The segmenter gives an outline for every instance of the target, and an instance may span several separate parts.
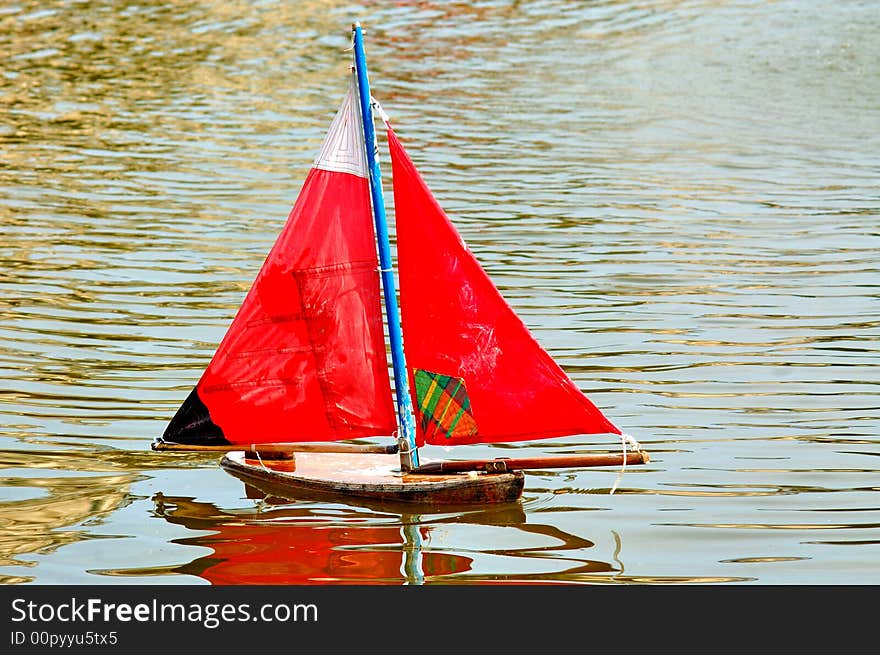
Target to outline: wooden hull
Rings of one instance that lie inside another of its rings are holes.
[[[258,459],[246,456],[245,451],[234,451],[226,454],[220,462],[223,468],[246,482],[284,497],[325,498],[378,501],[429,506],[458,506],[515,502],[520,498],[524,485],[524,474],[520,471],[501,473],[476,472],[427,475],[401,474],[399,455],[364,453],[335,453],[297,452],[294,461]]]

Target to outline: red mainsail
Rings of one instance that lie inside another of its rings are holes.
[[[388,129],[392,164],[403,336],[412,398],[416,416],[417,443],[449,445],[524,440],[579,434],[609,433],[620,434],[620,430],[603,415],[531,335],[477,262],[428,188],[393,131]]]
[[[169,442],[196,445],[338,440],[390,434],[397,428],[391,394],[380,302],[378,264],[360,117],[353,86],[335,117],[320,153],[279,236],[207,369],[166,429],[162,439]]]

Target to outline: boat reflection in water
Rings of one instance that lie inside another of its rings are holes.
[[[616,577],[622,573],[622,564],[581,559],[596,544],[551,526],[526,524],[526,515],[520,502],[482,508],[443,508],[443,513],[397,503],[331,504],[316,498],[286,498],[245,482],[245,494],[257,503],[252,507],[227,511],[189,497],[154,495],[156,514],[170,522],[203,533],[175,541],[179,544],[211,548],[211,553],[164,572],[197,576],[213,584],[418,584],[459,581],[478,582],[570,582]],[[510,548],[487,551],[468,543],[481,528],[514,528]],[[508,570],[511,562],[518,562],[519,574],[497,575],[491,562],[497,558],[503,559]]]
[[[333,510],[312,503],[296,504],[264,496],[256,489],[246,485],[248,496],[260,498],[261,504],[254,509],[233,511],[220,510],[212,504],[183,497],[155,496],[156,512],[168,521],[195,530],[209,530],[210,534],[185,538],[177,543],[209,547],[212,553],[177,568],[175,572],[198,576],[214,584],[375,584],[420,583],[426,576],[441,576],[467,571],[471,566],[471,558],[441,552],[421,553],[421,545],[428,537],[428,528],[410,521],[408,515],[379,514],[355,508]]]

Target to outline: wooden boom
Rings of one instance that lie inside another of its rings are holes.
[[[527,458],[499,458],[487,460],[475,460],[443,461],[426,463],[408,472],[414,474],[431,474],[476,471],[483,471],[491,473],[531,469],[558,468],[567,468],[622,465],[624,461],[623,455],[611,454],[560,456]],[[642,451],[636,451],[626,454],[626,465],[646,464],[650,459],[648,454]]]

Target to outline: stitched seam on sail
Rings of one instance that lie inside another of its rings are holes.
[[[303,315],[300,313],[296,314],[274,315],[250,320],[246,324],[247,328],[257,327],[272,323],[278,323],[291,322],[299,320],[303,320]]]
[[[200,387],[205,393],[214,393],[214,392],[231,390],[244,387],[249,387],[253,388],[264,387],[292,386],[301,384],[300,378],[262,378],[260,379],[242,381],[211,385]]]
[[[355,271],[361,269],[377,269],[377,261],[367,259],[365,260],[357,260],[349,262],[331,264],[315,267],[297,269],[291,273],[296,276],[305,275],[309,275],[318,277],[329,276],[341,272]]]
[[[234,359],[241,358],[252,355],[269,353],[286,354],[306,353],[311,351],[311,347],[296,347],[298,348],[288,347],[286,348],[282,347],[280,348],[268,348],[245,350],[226,354],[227,359]]]
[[[291,273],[298,285],[302,277],[318,278],[323,277],[332,277],[338,274],[360,271],[377,270],[377,262],[370,260],[358,260],[348,263],[342,263],[299,269]],[[251,328],[273,323],[292,322],[302,320],[308,321],[309,317],[304,311],[299,313],[281,314],[256,318],[247,322],[246,327]]]
[[[308,350],[312,355],[315,365],[315,374],[321,393],[322,404],[324,408],[325,419],[330,429],[336,431],[339,427],[332,410],[333,406],[329,399],[328,381],[324,369],[325,362],[320,349],[316,345],[314,330],[314,323],[317,316],[311,312],[306,302],[303,281],[308,277],[319,277],[314,272],[324,270],[336,272],[344,270],[344,265],[336,265],[294,271],[292,275],[303,310],[302,314],[308,336]]]

